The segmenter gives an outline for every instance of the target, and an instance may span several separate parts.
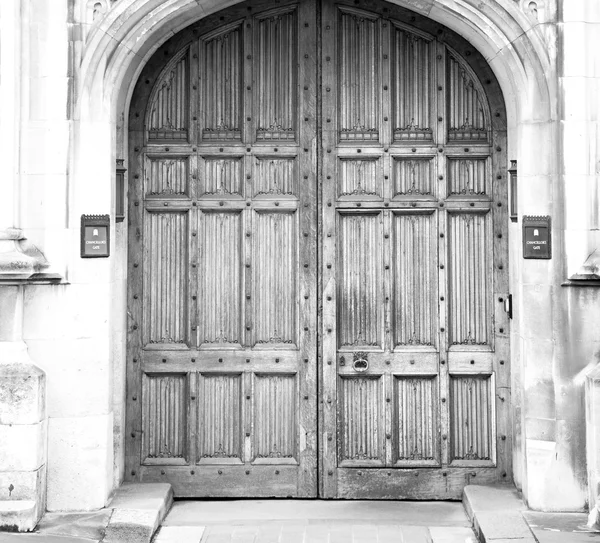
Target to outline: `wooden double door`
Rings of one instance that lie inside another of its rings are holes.
[[[505,112],[496,80],[480,55],[461,38],[436,23],[390,4],[368,1],[283,1],[244,3],[201,20],[160,47],[139,78],[130,109],[128,316],[126,475],[130,480],[170,482],[177,496],[262,496],[442,499],[458,498],[464,485],[510,479],[510,397],[508,323],[502,304],[507,291]]]

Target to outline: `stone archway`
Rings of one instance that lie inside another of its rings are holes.
[[[127,156],[126,113],[134,84],[143,66],[155,50],[173,34],[190,23],[226,6],[189,0],[164,1],[120,0],[92,26],[86,40],[76,84],[78,96],[75,106],[72,138],[74,151],[70,168],[72,176],[106,187],[95,193],[93,202],[74,188],[75,205],[72,212],[76,218],[86,204],[110,206],[113,196],[104,179],[113,171],[114,159]],[[557,135],[553,102],[556,91],[553,81],[554,67],[541,33],[534,31],[535,22],[513,2],[498,1],[482,10],[469,0],[455,1],[444,0],[418,3],[406,0],[396,3],[444,24],[462,35],[482,52],[498,78],[506,100],[509,137],[509,155],[519,157],[520,175],[533,181],[556,171],[552,142]],[[123,280],[110,284],[114,301],[106,317],[120,324],[120,332],[107,337],[117,384],[114,395],[115,425],[115,485],[123,478],[122,425],[124,389],[123,381],[124,335],[126,324],[122,319],[125,294]],[[517,370],[513,386],[512,402],[515,428],[514,464],[515,479],[527,495],[527,457],[521,409],[524,386]],[[517,257],[513,261],[511,291],[517,295],[520,307],[528,303],[527,293],[522,290],[528,272],[522,268]],[[520,200],[531,202],[533,211],[542,214],[552,209],[552,203],[539,201],[534,184],[529,187],[520,186]],[[116,258],[113,265],[113,274],[123,278],[126,248],[123,235],[117,232]],[[524,348],[535,349],[535,339],[529,338],[525,341],[513,341],[513,359],[518,366]],[[513,337],[524,336],[521,321],[514,320],[512,330]],[[518,255],[517,235],[511,241],[511,256]],[[543,173],[538,169],[539,155],[549,157],[543,163]]]

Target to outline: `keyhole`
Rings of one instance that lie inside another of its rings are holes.
[[[9,492],[9,497],[11,496],[12,492],[14,489],[15,488],[12,483],[11,483],[8,488]]]

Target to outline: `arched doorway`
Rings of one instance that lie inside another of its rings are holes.
[[[171,482],[178,496],[295,496],[457,499],[465,484],[510,479],[509,370],[508,322],[501,303],[507,292],[506,155],[505,111],[497,82],[482,57],[460,37],[436,23],[391,4],[303,0],[299,2],[249,2],[212,15],[177,35],[157,51],[140,76],[130,107],[129,314],[126,474],[137,480]]]

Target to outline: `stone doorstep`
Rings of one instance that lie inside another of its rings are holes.
[[[477,536],[482,543],[501,543],[506,540],[515,543],[535,543],[536,540],[522,514],[527,508],[523,503],[517,490],[511,485],[498,485],[490,486],[468,485],[463,492],[463,504]]]
[[[173,492],[170,484],[162,483],[124,483],[116,492],[108,508],[113,510],[104,535],[102,543],[149,543],[169,511],[173,503]]]
[[[81,540],[90,542],[99,540],[103,543],[149,543],[169,511],[173,502],[173,492],[170,484],[144,484],[126,483],[117,489],[113,498],[106,508],[94,513],[86,512],[82,523],[77,519],[82,515],[77,513],[52,514],[43,518],[32,536],[39,541],[53,538],[57,541],[68,540],[75,542]],[[4,523],[7,527],[11,524],[21,526],[24,519],[33,519],[32,513],[38,505],[33,501],[0,501],[0,516],[7,511],[16,518],[14,523]],[[7,533],[0,531],[0,541],[12,541]],[[26,527],[30,531],[36,527],[34,523]],[[19,541],[15,533],[15,541]]]

